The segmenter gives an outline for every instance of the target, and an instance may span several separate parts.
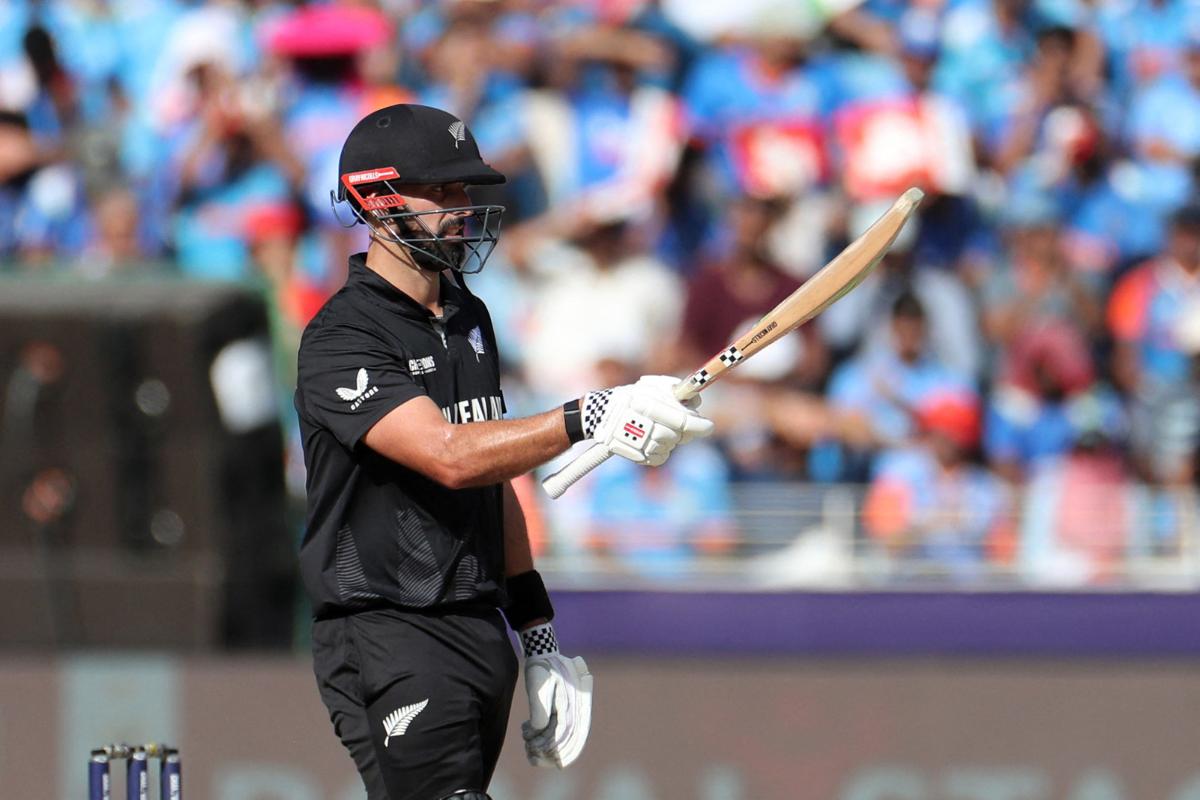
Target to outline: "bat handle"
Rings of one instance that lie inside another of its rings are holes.
[[[542,483],[544,490],[554,499],[561,497],[566,491],[571,486],[605,461],[612,455],[603,444],[596,443],[583,453],[557,472],[547,477]]]
[[[702,384],[698,384],[693,379],[689,378],[676,384],[673,388],[673,393],[675,397],[679,402],[684,403],[692,399],[698,395]]]

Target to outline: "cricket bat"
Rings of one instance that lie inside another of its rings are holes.
[[[674,394],[681,401],[689,400],[743,362],[820,313],[861,283],[880,261],[924,196],[920,189],[909,187],[873,225],[788,297],[765,315],[759,322],[675,387]],[[572,485],[612,455],[603,444],[596,444],[563,468],[543,481],[543,488],[553,498],[558,498]]]

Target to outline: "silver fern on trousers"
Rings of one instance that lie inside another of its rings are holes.
[[[387,716],[382,722],[385,729],[385,747],[387,747],[390,740],[393,736],[403,736],[415,717],[427,706],[429,699],[420,702],[400,707]]]

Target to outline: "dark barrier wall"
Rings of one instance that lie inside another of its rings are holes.
[[[223,645],[285,645],[290,643],[294,596],[292,535],[286,530],[282,440],[265,305],[255,293],[234,287],[156,281],[107,284],[0,282],[0,607],[24,611],[0,616],[0,647],[113,646],[197,649]]]
[[[781,659],[655,660],[590,657],[596,691],[592,737],[582,759],[566,772],[535,770],[523,762],[518,725],[526,711],[519,691],[507,745],[493,790],[496,800],[1200,800],[1200,662],[1148,662],[813,660]],[[186,796],[216,800],[346,800],[363,797],[348,758],[339,750],[304,660],[73,660],[0,663],[0,796],[7,798],[83,798],[87,748],[106,740],[170,739],[183,747]]]

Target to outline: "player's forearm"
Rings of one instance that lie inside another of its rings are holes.
[[[534,416],[512,420],[490,421],[446,426],[441,447],[439,481],[453,489],[500,483],[526,473],[566,451],[570,445],[561,408]]]
[[[506,576],[518,575],[534,568],[532,553],[524,511],[521,506],[510,481],[504,485],[503,518],[503,535]]]
[[[523,631],[549,622],[553,615],[553,610],[540,575],[535,572],[525,515],[512,485],[509,481],[504,487],[503,520],[506,588],[508,597],[504,610],[505,615],[514,630]]]

